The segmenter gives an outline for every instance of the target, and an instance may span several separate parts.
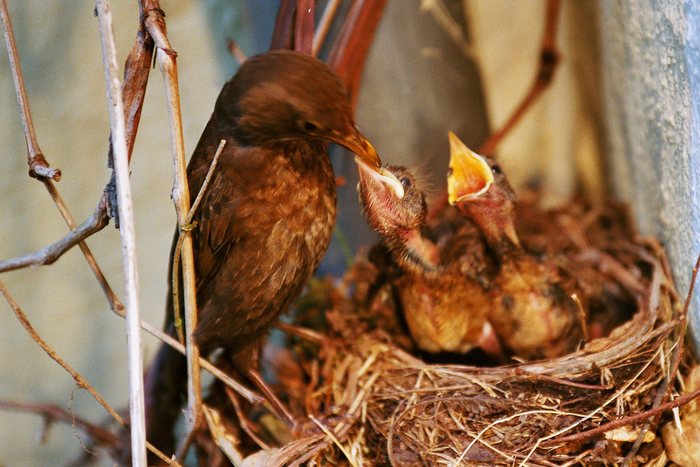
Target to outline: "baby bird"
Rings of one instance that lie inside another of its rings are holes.
[[[409,330],[419,349],[433,353],[446,352],[465,353],[476,347],[480,347],[488,353],[499,354],[500,348],[486,317],[490,299],[486,290],[476,281],[461,273],[459,265],[445,264],[438,246],[422,233],[426,221],[427,207],[424,193],[420,189],[413,174],[405,167],[391,166],[385,169],[399,180],[404,190],[404,197],[399,199],[382,174],[365,168],[364,164],[358,163],[359,179],[358,190],[361,204],[369,224],[379,235],[386,249],[403,273],[394,283]]]
[[[448,176],[448,201],[461,211],[463,215],[477,224],[500,263],[500,269],[491,292],[492,305],[488,318],[501,341],[519,357],[527,359],[556,357],[574,351],[582,338],[582,326],[578,306],[562,286],[563,278],[555,264],[545,258],[538,258],[522,249],[514,224],[514,193],[506,177],[496,163],[469,150],[454,134],[450,132],[450,168]]]

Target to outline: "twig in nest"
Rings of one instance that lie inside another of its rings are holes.
[[[590,419],[596,414],[600,412],[607,406],[614,401],[619,399],[632,384],[642,375],[661,352],[662,346],[660,346],[651,358],[637,371],[635,375],[631,378],[602,404],[598,407],[577,421],[558,430],[544,437],[538,438],[527,455],[520,464],[522,466],[527,465],[527,462],[535,451],[544,443],[564,433],[573,429],[585,421]]]
[[[668,410],[685,405],[694,399],[700,396],[700,389],[683,395],[675,399],[643,412],[618,419],[592,429],[563,437],[546,440],[541,444],[563,444],[581,441],[617,428],[624,426],[631,425],[640,421],[659,415]]]
[[[298,326],[283,322],[284,321],[277,321],[274,326],[288,334],[293,335],[300,338],[308,341],[315,344],[321,344],[327,339],[323,334],[311,329]]]
[[[48,356],[62,367],[72,376],[78,387],[86,390],[107,412],[119,425],[126,427],[124,420],[106,401],[85,378],[59,356],[43,339],[36,331],[31,324],[25,314],[11,295],[1,280],[0,283],[0,292],[12,309],[15,315],[30,336]],[[147,448],[162,460],[170,465],[180,465],[173,462],[160,451],[149,443],[147,443]]]
[[[662,402],[667,396],[669,390],[677,374],[684,346],[688,321],[687,316],[694,289],[695,284],[700,266],[700,256],[699,254],[693,269],[690,282],[683,309],[679,317],[678,334],[675,345],[674,353],[671,359],[671,367],[664,381],[658,390],[652,408],[660,407]],[[623,465],[629,465],[641,446],[644,436],[652,421],[647,419],[632,447],[625,458]]]

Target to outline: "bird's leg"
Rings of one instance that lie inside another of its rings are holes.
[[[288,323],[279,320],[275,323],[275,327],[286,333],[300,338],[315,344],[322,344],[326,338],[323,334],[308,328]]]
[[[225,392],[232,404],[235,412],[238,418],[241,429],[262,449],[269,449],[269,447],[258,435],[253,428],[254,424],[250,420],[243,410],[237,394],[229,387],[224,387]]]
[[[244,351],[237,354],[233,357],[234,366],[252,383],[261,391],[269,403],[273,412],[282,420],[288,424],[291,428],[295,427],[296,421],[288,409],[264,380],[261,375],[257,370],[259,361],[260,343],[259,343]]]

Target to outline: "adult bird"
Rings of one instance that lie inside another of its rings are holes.
[[[258,344],[281,312],[288,309],[318,265],[329,244],[336,218],[336,194],[334,174],[327,153],[327,143],[336,143],[352,151],[370,171],[381,171],[380,159],[372,146],[356,127],[350,103],[341,82],[327,66],[313,57],[287,50],[276,50],[249,58],[223,87],[209,121],[189,162],[187,173],[192,198],[199,194],[220,140],[226,140],[225,146],[193,219],[195,226],[193,233],[198,321],[194,336],[203,356],[218,348],[224,348],[243,374],[253,375]],[[165,344],[159,351],[147,376],[147,394],[148,439],[167,453],[172,452],[174,443],[172,426],[179,413],[185,381],[185,359]],[[173,332],[172,303],[169,299],[166,317],[166,330]]]
[[[583,332],[579,308],[567,292],[564,278],[554,261],[547,257],[537,257],[524,249],[520,243],[515,227],[515,195],[504,173],[492,159],[483,157],[470,150],[450,131],[450,170],[448,176],[448,201],[479,226],[487,242],[498,258],[501,265],[491,293],[493,303],[488,318],[501,341],[519,357],[527,359],[559,356],[573,351],[579,345]]]
[[[369,225],[378,233],[384,249],[388,251],[391,260],[402,273],[392,280],[409,331],[417,346],[422,350],[433,353],[447,352],[464,353],[478,347],[493,355],[500,354],[499,345],[486,318],[490,305],[490,298],[484,284],[478,280],[484,258],[479,258],[479,247],[483,247],[483,240],[477,232],[477,238],[469,237],[463,228],[455,230],[461,238],[444,238],[436,243],[425,233],[427,209],[425,196],[413,174],[406,167],[388,166],[386,172],[394,175],[404,187],[404,197],[398,197],[392,187],[393,179],[371,170],[365,164],[357,163],[360,174],[358,188],[361,204]]]

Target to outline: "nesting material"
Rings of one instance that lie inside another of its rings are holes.
[[[271,464],[296,465],[308,461],[356,465],[563,465],[622,462],[638,439],[642,440],[633,459],[635,463],[663,462],[667,458],[661,439],[661,426],[672,420],[668,415],[651,418],[648,430],[642,420],[590,435],[589,431],[623,418],[650,410],[677,392],[672,372],[679,353],[679,320],[683,307],[675,291],[664,252],[656,241],[637,236],[622,205],[589,208],[575,201],[555,210],[539,211],[534,201],[521,203],[518,232],[533,251],[541,248],[558,255],[561,268],[571,270],[585,296],[581,298],[596,316],[583,316],[593,334],[606,330],[607,335],[587,341],[579,351],[556,359],[491,366],[428,363],[414,353],[408,336],[397,319],[389,286],[373,292],[377,270],[368,260],[358,260],[339,284],[322,280],[309,289],[300,318],[305,326],[324,314],[324,343],[307,351],[310,344],[296,338],[283,353],[296,359],[296,371],[289,371],[290,359],[285,357],[286,374],[279,374],[281,393],[286,394],[291,409],[310,418],[306,432],[282,447],[255,454]],[[463,359],[474,364],[473,355]]]

